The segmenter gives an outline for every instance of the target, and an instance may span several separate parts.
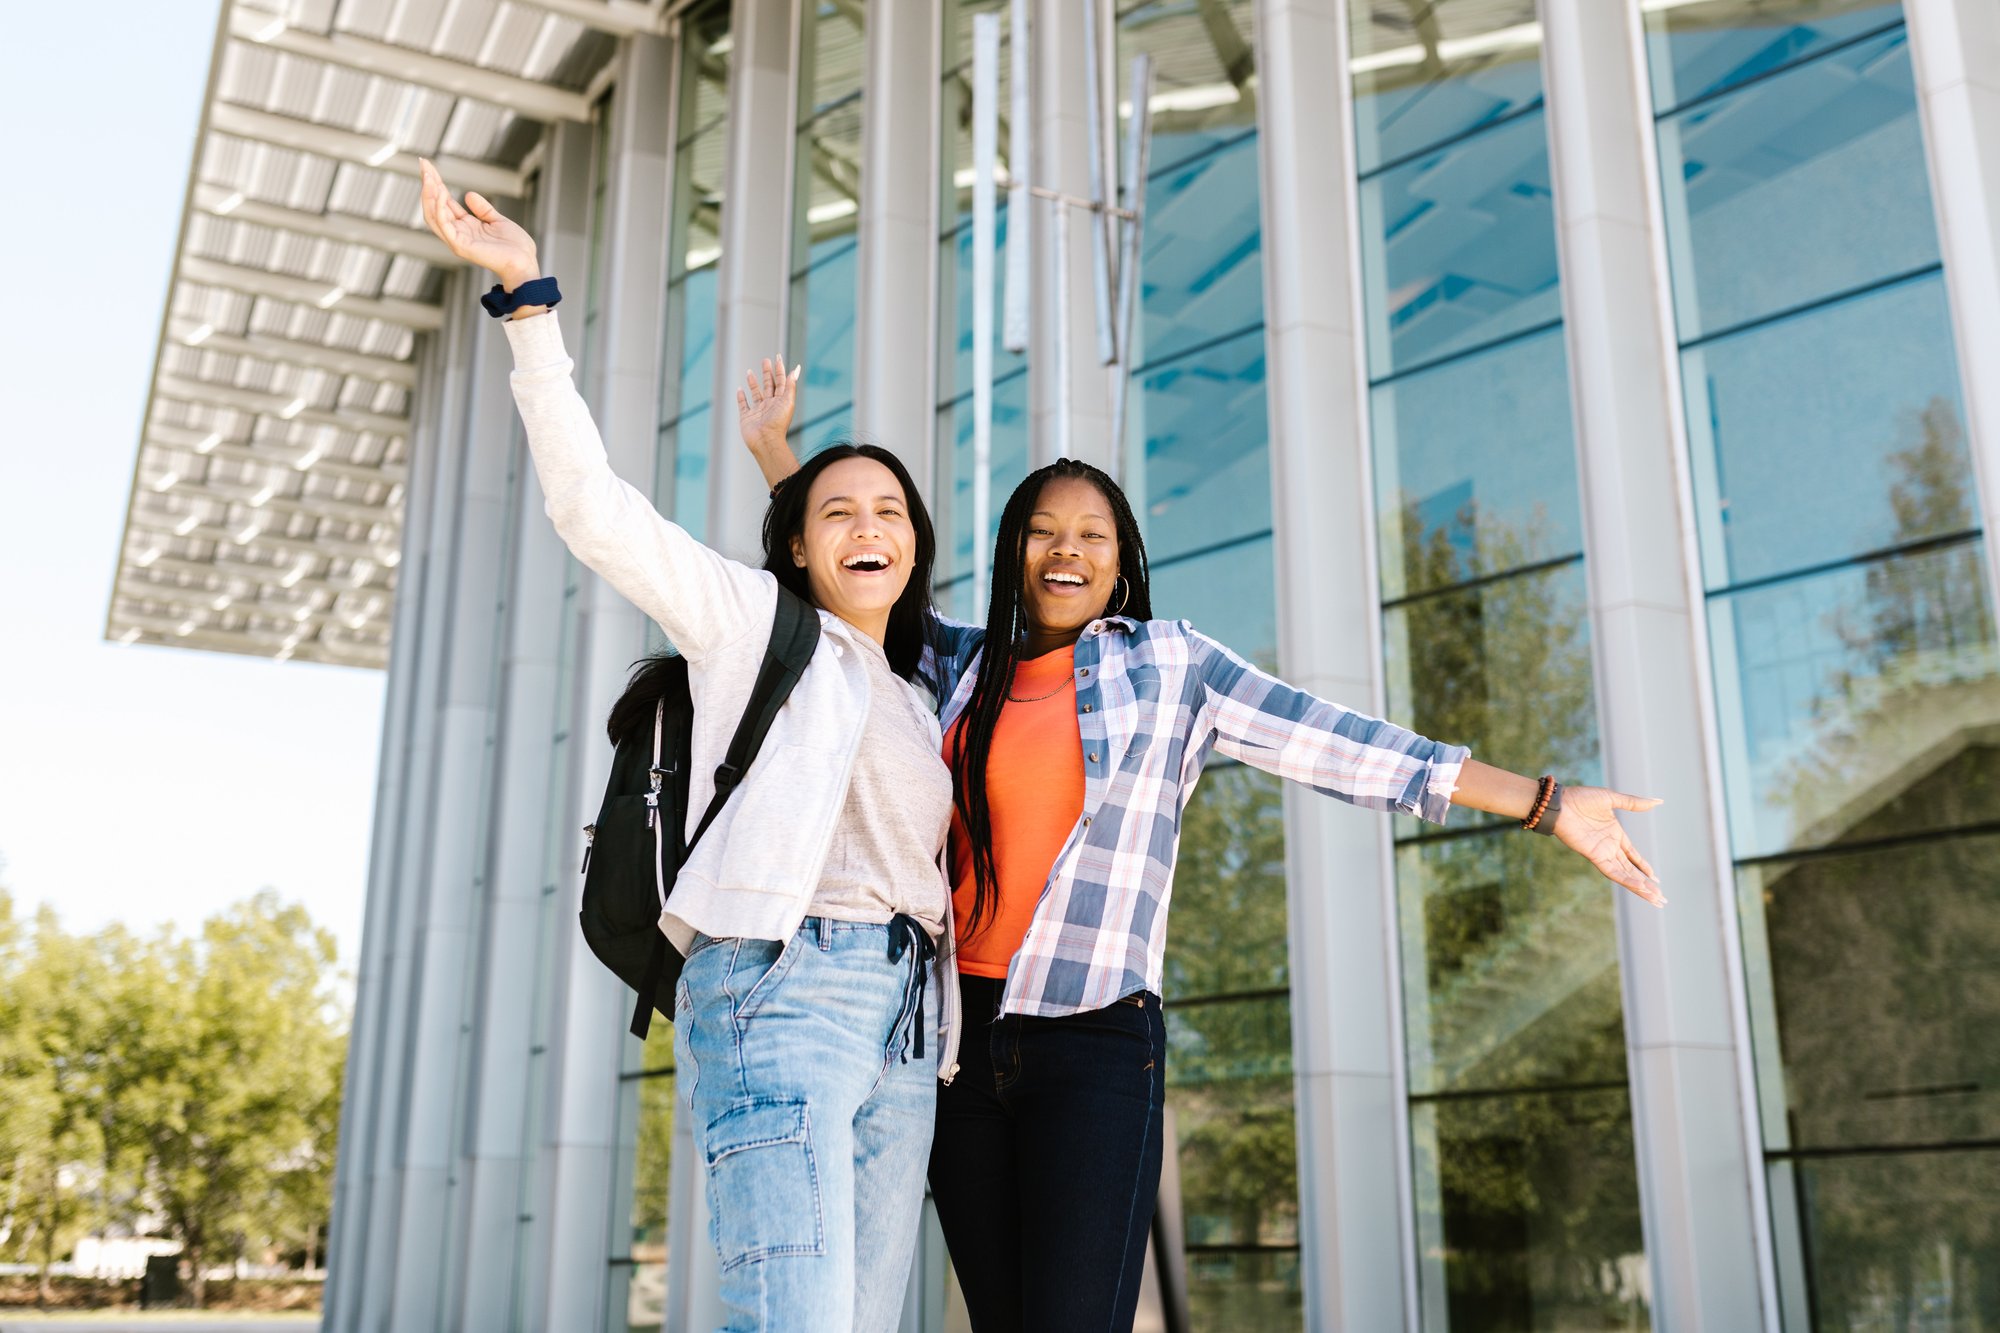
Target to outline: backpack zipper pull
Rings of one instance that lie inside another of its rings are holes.
[[[595,824],[584,825],[583,831],[586,842],[586,846],[579,874],[587,874],[588,867],[594,842]]]
[[[659,801],[662,793],[663,780],[668,771],[656,765],[649,770],[650,790],[644,797],[648,808],[647,824],[649,828],[654,827],[657,817]]]

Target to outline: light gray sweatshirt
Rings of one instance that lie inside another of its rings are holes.
[[[550,518],[573,554],[656,622],[687,660],[695,711],[688,833],[715,793],[713,775],[750,695],[775,619],[777,584],[773,575],[722,557],[658,513],[644,494],[614,475],[587,405],[575,387],[557,316],[553,312],[504,323],[516,362],[510,380]],[[684,953],[696,934],[788,941],[796,933],[823,875],[871,709],[871,683],[861,631],[821,610],[822,634],[810,663],[771,727],[756,762],[682,867],[660,927]],[[947,1081],[956,1071],[960,1004],[954,963],[940,950],[938,1069]],[[933,754],[942,748],[936,719],[925,710]],[[949,895],[945,895],[944,935],[950,938]]]

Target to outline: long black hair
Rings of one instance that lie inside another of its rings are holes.
[[[793,562],[791,539],[803,535],[811,486],[816,477],[832,464],[851,458],[865,458],[887,467],[902,488],[916,543],[908,584],[891,610],[884,646],[892,671],[908,680],[915,676],[934,619],[931,578],[935,547],[934,528],[921,495],[906,468],[894,454],[874,444],[841,442],[816,453],[777,487],[761,525],[765,570],[773,574],[781,585],[815,606],[808,571]],[[626,688],[607,718],[607,734],[614,747],[641,725],[650,726],[656,704],[667,688],[666,665],[673,655],[660,652],[635,662]]]
[[[1025,565],[1029,522],[1046,484],[1057,479],[1082,479],[1103,493],[1115,525],[1124,598],[1108,604],[1104,612],[1143,621],[1152,619],[1148,565],[1140,528],[1123,490],[1101,469],[1067,457],[1028,475],[1014,490],[1002,512],[995,541],[985,636],[979,672],[953,755],[954,803],[971,843],[975,880],[974,905],[961,936],[970,939],[995,910],[998,891],[986,778],[995,729],[1011,688],[1028,628]]]
[[[907,680],[914,677],[934,619],[931,582],[935,545],[934,529],[924,501],[905,465],[892,453],[874,444],[841,441],[813,455],[778,487],[763,521],[764,570],[773,574],[781,585],[816,606],[808,571],[794,562],[791,543],[804,534],[810,490],[817,476],[832,464],[862,457],[887,467],[901,487],[916,543],[907,585],[891,609],[883,647],[893,672]]]

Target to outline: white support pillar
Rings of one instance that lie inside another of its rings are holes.
[[[1957,353],[1968,438],[1977,476],[1990,586],[2000,592],[2000,458],[2000,312],[2000,8],[1990,0],[1904,0]]]
[[[937,266],[923,259],[936,253],[934,127],[939,71],[939,24],[934,5],[875,4],[868,9],[862,113],[862,189],[858,225],[858,301],[855,358],[855,432],[897,453],[927,497],[933,491],[932,403],[935,381],[935,339],[925,313],[932,310]]]
[[[792,0],[735,0],[731,16],[733,45],[728,96],[728,139],[720,258],[708,520],[708,542],[729,556],[761,566],[760,527],[768,490],[736,429],[735,393],[746,370],[786,342],[782,316],[788,288],[790,155],[797,143],[793,118],[797,33]]]
[[[413,401],[413,437],[383,719],[369,870],[342,1105],[328,1250],[324,1324],[330,1333],[359,1329],[359,1304],[366,1285],[364,1262],[371,1212],[369,1169],[374,1144],[387,1118],[379,1091],[385,1011],[389,1001],[387,974],[392,942],[394,886],[404,825],[418,680],[422,673],[420,626],[425,615],[426,567],[437,476],[438,441],[431,426],[438,408],[437,346],[434,341],[420,356],[426,370]]]
[[[1285,678],[1322,696],[1380,711],[1384,698],[1359,296],[1359,263],[1345,16],[1343,0],[1261,0],[1257,22],[1266,322],[1280,669]],[[1397,950],[1389,821],[1364,819],[1292,783],[1285,795],[1293,1048],[1306,1328],[1395,1331],[1409,1320],[1408,1178],[1394,958]]]
[[[414,970],[407,1015],[396,1036],[407,1072],[400,1114],[400,1239],[394,1256],[391,1328],[423,1331],[437,1326],[453,1174],[454,1131],[477,887],[481,860],[476,842],[493,699],[499,568],[512,401],[507,384],[509,353],[468,317],[461,355],[468,369],[465,409],[458,422],[464,453],[448,547],[441,551],[449,593],[436,609],[444,637],[426,707],[433,712],[436,741],[429,783],[419,799],[426,846],[415,862]],[[468,301],[472,283],[461,280],[458,299]]]
[[[653,474],[666,277],[673,47],[663,38],[634,38],[620,54],[601,228],[599,339],[591,350],[584,388],[600,426],[613,472],[645,489]],[[556,1015],[549,1050],[551,1113],[540,1154],[553,1189],[545,1201],[549,1225],[541,1232],[548,1265],[545,1302],[526,1316],[527,1327],[594,1330],[605,1326],[605,1238],[610,1232],[618,1149],[617,1110],[622,1051],[628,1041],[629,993],[589,952],[566,906],[556,950]],[[612,754],[601,738],[603,721],[623,687],[629,666],[647,646],[645,616],[599,578],[588,575],[579,594],[574,708],[570,721],[574,755],[568,865],[581,859],[581,827],[596,817]],[[574,880],[558,892],[575,894]]]
[[[509,1124],[519,1132],[512,1153],[522,1189],[510,1199],[493,1194],[490,1179],[485,1196],[500,1210],[502,1238],[491,1261],[499,1273],[495,1290],[481,1292],[467,1310],[499,1303],[507,1317],[488,1326],[468,1319],[460,1328],[490,1327],[513,1331],[550,1327],[543,1313],[551,1283],[553,1195],[558,1179],[550,1154],[549,1108],[559,1062],[560,1018],[545,1011],[559,1006],[572,918],[543,896],[548,836],[562,836],[561,821],[538,818],[523,840],[530,850],[520,871],[533,879],[532,947],[519,984],[533,1010],[512,1034],[497,1034],[494,1043],[521,1089],[520,1100],[478,1131],[480,1138],[497,1137]],[[554,128],[544,142],[536,235],[545,270],[570,277],[579,295],[587,288],[592,230],[593,126],[568,124]],[[562,808],[573,788],[576,764],[556,765],[549,749],[558,728],[573,728],[571,699],[557,697],[554,685],[529,713],[507,717],[510,730],[517,724],[529,733],[520,742],[544,771],[551,808]],[[549,652],[559,655],[564,647],[561,604],[572,567],[566,551],[557,558],[555,583],[539,593],[556,601],[548,613],[556,628],[548,641]],[[563,310],[567,346],[573,359],[582,357],[585,303],[580,299]],[[523,519],[539,523],[552,540],[557,540],[539,503]],[[537,1043],[547,1048],[538,1062],[530,1049]],[[556,857],[559,866],[570,854],[565,846]],[[531,478],[525,494],[539,495]],[[591,576],[580,570],[574,576],[579,582]]]
[[[475,329],[466,309],[473,286],[461,275],[451,280],[443,327],[427,356],[430,373],[437,383],[428,437],[437,455],[424,550],[415,568],[405,559],[403,575],[423,580],[421,619],[412,627],[417,663],[407,735],[408,757],[402,803],[396,813],[396,848],[383,921],[386,949],[380,980],[383,998],[374,1027],[366,1036],[374,1066],[368,1141],[366,1231],[356,1249],[358,1297],[349,1307],[347,1328],[373,1331],[392,1327],[394,1275],[404,1236],[403,1183],[405,1115],[411,1087],[410,1050],[406,1038],[421,983],[424,889],[434,833],[430,820],[430,794],[436,790],[441,723],[437,701],[449,653],[454,545],[467,460],[464,413],[471,371],[470,338]]]
[[[1630,820],[1630,829],[1657,868],[1672,906],[1662,911],[1619,893],[1617,920],[1640,1197],[1653,1284],[1653,1325],[1678,1330],[1738,1330],[1777,1326],[1759,1138],[1752,1113],[1747,1020],[1738,983],[1741,961],[1707,681],[1706,642],[1684,449],[1651,109],[1637,6],[1590,0],[1540,0],[1568,354],[1579,454],[1599,714],[1608,781],[1620,789],[1669,798],[1657,811]]]
[[[1096,224],[1088,211],[1058,209],[1048,200],[1030,199],[1033,302],[1029,378],[1031,431],[1028,468],[1045,466],[1056,457],[1061,386],[1057,376],[1056,306],[1049,294],[1059,291],[1069,310],[1068,367],[1069,453],[1116,475],[1117,461],[1111,438],[1107,371],[1098,361],[1095,333],[1096,307],[1091,262],[1091,227]],[[1083,199],[1090,196],[1090,136],[1098,131],[1097,118],[1086,97],[1085,14],[1091,7],[1079,0],[1033,0],[1030,106],[1035,109],[1033,184]],[[1067,229],[1063,281],[1056,286],[1054,236],[1059,216]],[[1004,488],[994,496],[996,513],[1006,499]],[[1101,33],[1103,41],[1115,41],[1115,32]]]

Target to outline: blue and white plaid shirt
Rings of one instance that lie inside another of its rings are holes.
[[[1050,1017],[1096,1010],[1142,990],[1160,993],[1172,881],[1185,809],[1210,750],[1366,808],[1412,814],[1442,824],[1467,752],[1317,698],[1263,673],[1185,622],[1111,617],[1091,623],[1075,645],[1076,698],[1085,778],[1084,810],[1053,865],[1021,947],[1009,968],[1001,1012]],[[939,619],[936,646],[926,651],[919,675],[943,702],[939,720],[948,733],[971,699],[984,629]]]

